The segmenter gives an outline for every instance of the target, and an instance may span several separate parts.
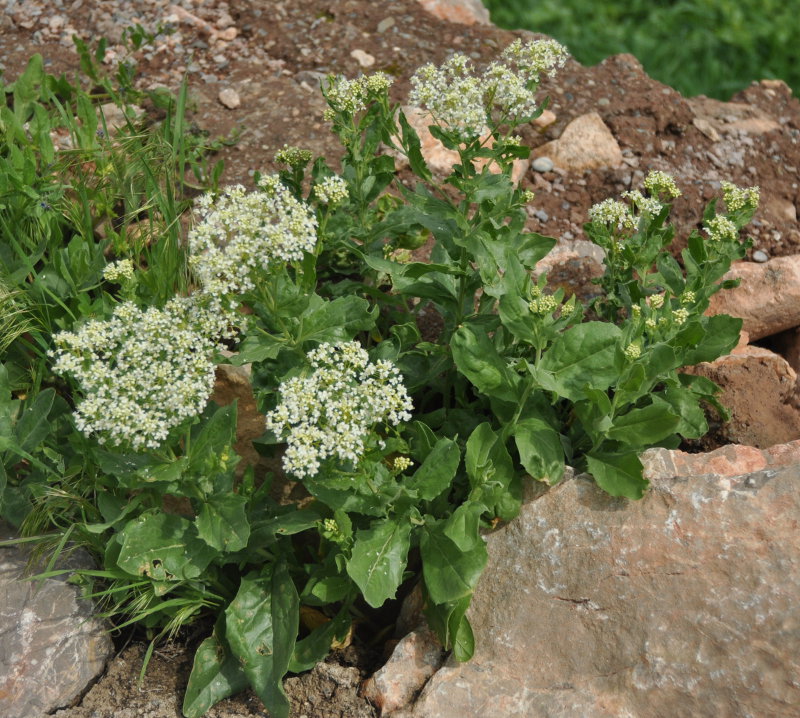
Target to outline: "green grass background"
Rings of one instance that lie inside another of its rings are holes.
[[[800,0],[630,0],[626,2],[594,2],[590,0],[483,0],[495,24],[508,28],[524,28],[549,35],[563,43],[582,64],[593,65],[610,55],[625,52],[634,54],[652,77],[677,89],[687,96],[703,94],[725,100],[754,80],[778,78],[788,82],[796,95],[800,94]]]

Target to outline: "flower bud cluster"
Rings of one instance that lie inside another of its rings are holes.
[[[334,207],[345,202],[349,197],[347,182],[342,177],[335,175],[324,178],[320,183],[315,186],[315,194],[320,201]]]
[[[291,167],[296,168],[304,167],[312,160],[312,153],[308,150],[284,144],[283,148],[277,151],[274,157],[275,162],[281,164],[285,164]]]
[[[656,199],[650,197],[646,197],[638,190],[627,191],[622,193],[622,197],[629,199],[636,209],[640,214],[645,213],[654,216],[660,213],[664,205]]]
[[[679,197],[681,193],[677,186],[673,177],[664,171],[654,170],[649,172],[644,181],[644,185],[650,195],[658,197],[662,194],[666,194],[669,198],[673,199]]]
[[[481,75],[477,75],[474,67],[466,55],[457,52],[439,66],[428,64],[418,69],[411,79],[412,88],[409,98],[413,104],[428,110],[437,122],[459,133],[464,138],[474,138],[486,132],[486,125],[493,108],[497,107],[502,118],[523,118],[534,114],[537,108],[534,96],[535,87],[539,82],[541,73],[555,74],[556,69],[563,66],[568,56],[566,49],[554,40],[535,41],[526,43],[517,40],[503,51],[502,61],[491,63]]]
[[[201,304],[195,298],[173,298],[162,310],[152,307],[142,311],[129,301],[119,305],[108,321],[90,320],[74,332],[64,331],[53,336],[56,348],[49,353],[55,360],[52,370],[58,374],[71,374],[77,381],[85,398],[79,403],[74,414],[76,427],[86,435],[95,435],[100,443],[129,447],[134,450],[158,448],[167,437],[169,431],[187,418],[202,412],[213,389],[215,376],[214,353],[219,347],[218,338],[229,335],[230,315],[216,302],[207,300]]]
[[[312,251],[316,243],[317,222],[314,213],[281,184],[276,174],[260,178],[258,191],[248,193],[242,185],[226,187],[216,199],[210,193],[197,200],[201,221],[189,234],[189,264],[197,277],[204,292],[218,297],[241,294],[254,288],[259,273],[268,272],[274,264],[301,260],[304,252]]]
[[[611,199],[607,199],[595,204],[589,209],[588,214],[590,219],[593,223],[606,225],[608,228],[615,229],[619,231],[636,228],[636,222],[634,218],[631,214],[627,205],[616,200]]]
[[[125,258],[107,265],[103,271],[103,275],[106,280],[112,282],[117,282],[132,279],[134,274],[134,266],[132,260]]]
[[[412,405],[397,368],[389,361],[370,362],[367,352],[355,341],[337,345],[325,343],[308,353],[307,357],[313,370],[311,375],[292,377],[279,386],[280,404],[266,416],[266,427],[288,442],[283,461],[284,470],[300,478],[317,475],[321,462],[331,457],[357,464],[364,453],[365,439],[376,424],[383,423],[394,425],[410,420]]]
[[[394,80],[384,72],[378,72],[368,76],[362,76],[353,80],[348,80],[342,76],[330,78],[325,92],[328,103],[334,111],[345,112],[352,115],[365,109],[368,102],[387,90]]]
[[[718,215],[709,220],[704,229],[709,236],[709,240],[714,241],[735,241],[738,237],[738,229],[732,221],[723,215]]]
[[[730,182],[724,181],[721,184],[724,201],[728,212],[735,212],[745,208],[755,210],[759,204],[760,198],[760,190],[758,186],[746,188],[740,188]]]

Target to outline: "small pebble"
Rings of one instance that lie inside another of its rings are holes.
[[[380,22],[377,27],[377,32],[382,33],[392,27],[395,23],[394,17],[387,17]]]
[[[753,261],[760,263],[764,263],[768,261],[769,257],[767,253],[761,250],[757,250],[753,252],[752,257]]]
[[[218,97],[219,102],[228,109],[235,109],[241,105],[241,100],[237,92],[231,88],[224,88],[219,92]]]
[[[364,51],[359,49],[355,49],[349,55],[356,60],[362,68],[366,68],[370,67],[375,64],[375,57],[368,53]]]
[[[537,210],[534,212],[534,216],[540,220],[542,222],[547,222],[549,218],[549,215],[543,210]]]
[[[533,161],[532,166],[534,171],[542,173],[549,172],[553,170],[554,164],[552,160],[548,157],[543,156],[538,158]]]

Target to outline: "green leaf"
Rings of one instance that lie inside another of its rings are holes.
[[[624,445],[637,448],[655,444],[674,433],[680,420],[667,403],[652,404],[642,408],[635,408],[623,415],[614,418],[612,427],[607,433],[607,438],[621,442]]]
[[[450,345],[454,360],[460,372],[469,379],[478,390],[491,397],[513,402],[518,401],[520,394],[520,377],[511,370],[500,356],[488,336],[470,325],[464,324],[452,336]]]
[[[421,151],[421,145],[418,135],[414,129],[409,123],[404,113],[400,109],[398,112],[398,119],[402,135],[402,143],[406,151],[410,166],[415,175],[421,179],[430,181],[431,175]]]
[[[236,365],[242,365],[248,363],[257,363],[271,359],[275,359],[286,344],[283,340],[261,332],[257,332],[252,334],[247,335],[239,345],[237,355],[230,360]]]
[[[214,705],[225,698],[236,694],[248,687],[248,681],[237,659],[228,653],[217,637],[215,633],[201,643],[195,653],[192,669],[184,697],[182,711],[186,718],[200,718]]]
[[[482,572],[488,557],[485,542],[479,541],[471,551],[463,551],[444,533],[442,524],[424,527],[421,535],[420,546],[423,568],[423,575],[426,588],[432,600],[436,603],[448,603],[465,597],[471,594]]]
[[[380,607],[387,599],[394,598],[401,581],[406,566],[411,525],[407,518],[389,518],[373,521],[369,529],[358,531],[350,560],[347,564],[347,573],[359,587],[367,603],[374,608]]]
[[[571,328],[557,336],[536,367],[531,371],[544,388],[574,401],[586,398],[584,386],[602,390],[608,388],[619,375],[619,369],[615,363],[616,348],[621,336],[621,330],[614,325],[604,322],[587,322]]]
[[[315,343],[329,342],[333,343],[351,340],[357,332],[369,330],[374,326],[378,311],[377,306],[371,312],[368,300],[352,295],[344,296],[331,301],[324,301],[315,294],[308,307],[300,318],[300,326],[295,339],[298,344],[311,341]]]
[[[210,457],[215,458],[230,448],[236,440],[237,411],[235,402],[229,406],[218,407],[211,402],[202,416],[203,420],[198,426],[193,428],[189,450],[189,470],[200,473],[207,464]]]
[[[474,650],[474,639],[471,628],[465,614],[471,602],[472,593],[459,600],[442,604],[436,604],[429,600],[425,601],[424,613],[432,630],[436,633],[445,649],[453,649],[455,658],[460,661],[469,660]]]
[[[221,495],[212,495],[201,507],[195,522],[199,537],[210,546],[221,552],[233,552],[243,549],[247,544],[250,534],[250,527],[248,523],[246,512],[247,498],[238,494],[225,494]]]
[[[149,577],[159,581],[187,580],[199,577],[218,553],[198,538],[196,530],[192,522],[175,515],[159,513],[142,515],[126,524],[119,535],[122,543],[117,565],[132,575]]]
[[[315,629],[307,636],[296,643],[288,669],[291,673],[299,673],[309,670],[326,657],[330,651],[332,644],[335,640],[344,638],[348,632],[351,622],[349,611],[345,606],[336,617]]]
[[[553,485],[563,479],[565,459],[560,436],[548,423],[538,419],[530,418],[518,422],[514,429],[515,442],[520,455],[520,462],[530,476],[539,481],[545,480],[549,485]]]
[[[32,403],[24,411],[16,427],[16,432],[18,444],[23,451],[30,452],[34,450],[49,433],[50,427],[47,417],[50,412],[55,396],[54,388],[48,388],[38,394]]]
[[[488,422],[484,422],[475,428],[466,443],[465,464],[471,487],[475,487],[488,482],[497,482],[504,486],[508,485],[513,475],[513,462],[498,434],[493,430]]]
[[[452,637],[452,642],[453,656],[460,662],[465,662],[470,660],[474,654],[475,644],[474,636],[471,625],[466,615],[463,614],[458,617],[458,621],[457,625],[451,625],[450,630]]]
[[[599,486],[612,496],[620,496],[632,499],[640,499],[650,483],[643,476],[643,467],[636,453],[632,452],[620,454],[593,452],[586,456],[588,469]]]
[[[439,439],[424,461],[408,482],[408,488],[417,491],[419,498],[425,500],[431,500],[437,497],[449,487],[456,473],[460,460],[460,450],[457,444],[450,439],[444,437]]]
[[[667,403],[679,417],[679,422],[675,428],[675,432],[688,439],[700,438],[708,432],[708,426],[704,411],[699,404],[699,398],[689,390],[675,388],[669,388],[653,397],[653,402],[662,401]]]
[[[443,525],[443,532],[461,551],[471,551],[482,539],[479,532],[480,526],[480,518],[486,508],[481,502],[468,501],[458,506]]]
[[[737,345],[743,320],[726,315],[716,315],[703,318],[706,331],[705,337],[694,347],[683,356],[684,365],[688,366],[707,361],[712,361],[728,353]]]
[[[282,679],[287,671],[293,653],[299,625],[299,602],[296,590],[285,563],[264,566],[260,574],[254,572],[242,578],[238,593],[225,612],[226,626],[226,639],[229,643],[251,685],[265,705],[272,718],[289,718],[290,705],[282,687]]]

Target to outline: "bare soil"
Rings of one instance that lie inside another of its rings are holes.
[[[193,101],[192,123],[216,137],[239,132],[238,141],[219,153],[226,164],[222,182],[250,184],[254,170],[272,172],[274,152],[285,144],[304,146],[336,163],[337,143],[323,121],[319,79],[329,72],[353,77],[364,71],[382,70],[394,76],[393,98],[401,103],[407,95],[409,75],[422,63],[442,61],[451,51],[465,52],[478,64],[490,61],[508,42],[521,35],[490,26],[453,24],[433,18],[414,0],[375,2],[368,0],[184,0],[173,6],[166,0],[25,0],[11,4],[0,18],[0,62],[7,82],[15,78],[33,53],[42,53],[50,72],[73,74],[78,62],[70,38],[74,32],[88,41],[109,37],[108,67],[126,53],[118,43],[123,28],[137,22],[153,32],[160,23],[173,30],[136,52],[142,86],[176,88],[187,74]],[[753,247],[771,257],[800,253],[797,215],[800,204],[800,103],[781,82],[756,83],[732,99],[741,105],[721,107],[690,100],[647,76],[636,59],[623,54],[590,68],[571,61],[555,80],[543,83],[557,121],[541,133],[527,128],[523,137],[533,148],[558,137],[571,119],[596,111],[611,130],[624,153],[624,167],[582,173],[528,172],[521,183],[537,192],[529,228],[565,240],[585,239],[582,227],[590,205],[638,185],[651,168],[675,173],[685,194],[675,202],[674,217],[678,226],[676,252],[691,229],[699,226],[703,206],[723,180],[760,187],[764,201],[752,225]],[[80,704],[58,712],[59,718],[176,718],[192,659],[183,644],[163,647],[155,654],[143,686],[137,684],[143,651],[141,644],[128,647],[110,664],[107,674],[87,693]],[[359,682],[370,667],[357,657],[340,655],[302,677],[287,680],[287,689],[297,718],[356,718],[377,715],[371,706],[357,695]],[[248,693],[219,705],[207,715],[217,718],[266,715],[258,700]],[[753,374],[742,409],[759,402],[772,378]],[[784,419],[774,419],[782,440],[800,437],[800,414],[795,412],[796,425],[787,433]],[[234,89],[242,103],[231,110],[220,102],[219,92]],[[365,69],[351,53],[359,49],[375,60]],[[715,126],[702,119],[716,111]]]

